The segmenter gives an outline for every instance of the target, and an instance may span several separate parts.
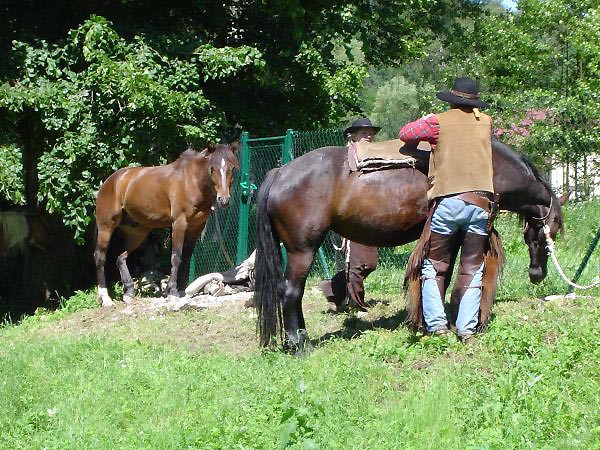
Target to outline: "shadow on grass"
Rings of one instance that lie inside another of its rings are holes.
[[[339,338],[349,340],[356,338],[366,331],[380,329],[391,330],[395,330],[403,325],[406,320],[407,316],[406,310],[401,310],[390,316],[384,316],[372,321],[368,320],[346,313],[347,315],[340,329],[336,331],[326,333],[321,336],[310,341],[312,345],[317,346],[330,340],[335,338]]]

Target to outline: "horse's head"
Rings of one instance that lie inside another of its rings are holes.
[[[221,144],[213,145],[209,145],[205,150],[208,160],[208,173],[216,194],[216,205],[219,207],[227,207],[229,203],[231,195],[230,191],[233,178],[234,169],[239,169],[239,164],[236,155],[238,148],[238,141],[228,145]]]
[[[548,225],[552,239],[554,240],[559,231],[563,232],[563,219],[561,207],[568,199],[568,194],[559,198],[552,194],[551,199],[550,206],[531,205],[526,208],[523,215],[524,221],[524,239],[529,249],[530,263],[528,271],[531,283],[538,284],[547,276],[547,267],[548,255],[546,245],[547,244],[545,234],[543,229],[544,225]]]

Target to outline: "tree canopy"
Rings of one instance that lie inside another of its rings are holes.
[[[187,144],[196,146],[220,139],[232,140],[244,127],[257,134],[274,135],[288,128],[307,129],[338,124],[360,110],[358,94],[370,65],[395,64],[420,54],[435,33],[443,32],[461,12],[473,10],[467,0],[321,1],[280,0],[271,2],[178,0],[166,3],[155,0],[110,0],[103,2],[20,2],[9,0],[3,6],[7,26],[0,30],[0,126],[4,135],[1,144],[6,151],[0,167],[12,167],[2,173],[2,195],[15,202],[25,201],[61,215],[79,237],[90,221],[95,191],[102,180],[117,168],[134,164],[159,164],[173,159]],[[23,176],[20,184],[13,162],[16,150],[21,152]]]
[[[435,104],[434,90],[447,90],[457,76],[467,75],[480,81],[482,95],[491,103],[497,137],[527,153],[542,167],[562,162],[575,163],[598,153],[597,143],[600,139],[600,75],[599,71],[600,45],[600,5],[595,0],[520,0],[514,13],[493,2],[485,4],[479,14],[461,17],[454,25],[455,32],[441,35],[430,42],[424,57],[407,63],[397,68],[388,68],[382,77],[381,69],[371,70],[372,82],[366,85],[366,95],[362,96],[366,111],[377,117],[380,125],[397,130],[402,124],[407,111],[415,116],[444,108],[441,103]],[[399,99],[398,103],[389,102],[389,98]],[[381,98],[389,103],[382,108]]]
[[[13,202],[37,205],[60,215],[79,237],[91,219],[95,191],[102,180],[118,167],[135,164],[158,164],[171,160],[188,145],[200,146],[209,141],[234,139],[243,128],[257,135],[278,135],[288,128],[307,129],[339,125],[364,111],[386,125],[390,138],[405,120],[435,107],[435,88],[447,88],[455,76],[467,74],[480,80],[484,91],[498,113],[498,129],[544,159],[550,155],[571,158],[592,151],[597,141],[600,67],[599,8],[595,0],[521,0],[513,13],[492,2],[477,3],[468,0],[312,1],[282,0],[255,3],[244,0],[207,1],[110,0],[102,2],[51,2],[6,0],[1,8],[7,25],[0,29],[0,144],[3,150],[0,160],[0,195]],[[546,145],[558,133],[578,143],[576,156],[570,147]]]

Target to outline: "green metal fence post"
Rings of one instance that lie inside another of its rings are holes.
[[[600,240],[600,226],[597,230],[594,238],[590,244],[583,259],[580,264],[572,280],[573,283],[577,283],[587,264],[595,248],[598,244]],[[572,293],[574,290],[574,286],[569,286],[567,293]]]
[[[282,148],[281,165],[283,165],[289,162],[293,159],[293,133],[294,133],[292,129],[287,129]]]
[[[239,210],[239,215],[237,243],[236,263],[239,264],[247,258],[248,254],[248,231],[251,191],[250,176],[249,172],[250,164],[250,149],[248,144],[249,136],[249,132],[242,132],[241,139],[241,151],[240,174],[241,200]]]

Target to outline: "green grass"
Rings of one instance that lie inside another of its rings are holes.
[[[249,312],[239,308],[151,316],[139,315],[124,318],[93,307],[94,292],[81,292],[66,302],[62,311],[30,317],[21,324],[0,327],[0,449],[251,449],[293,448],[412,449],[600,449],[600,306],[597,289],[593,298],[541,302],[537,296],[566,291],[549,266],[549,277],[541,286],[531,287],[526,278],[527,257],[516,222],[504,216],[500,222],[509,260],[489,330],[472,345],[465,347],[454,338],[421,337],[398,325],[403,318],[403,304],[397,289],[401,279],[390,268],[375,272],[366,287],[375,304],[367,316],[327,314],[324,300],[309,288],[305,299],[308,327],[316,348],[300,359],[277,352],[259,352],[253,339],[254,324]],[[569,274],[574,272],[589,241],[587,228],[599,224],[597,204],[571,206],[567,211],[568,233],[557,243]],[[598,249],[585,274],[589,281],[598,271]]]

